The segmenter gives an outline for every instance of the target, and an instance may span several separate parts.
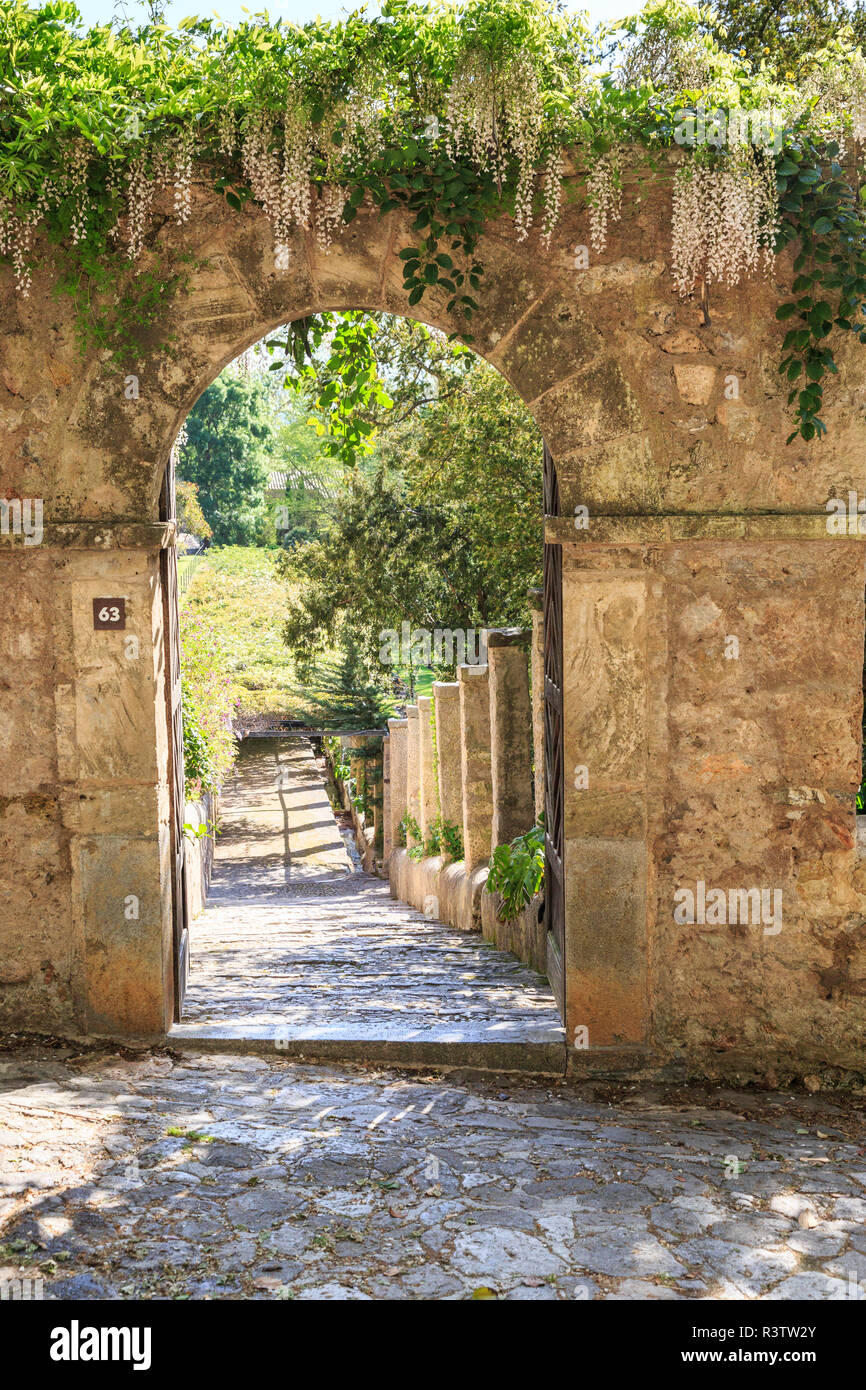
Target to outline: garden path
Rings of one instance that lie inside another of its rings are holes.
[[[866,1168],[862,1097],[600,1083],[573,1086],[560,1079],[423,1074],[259,1056],[130,1054],[70,1047],[16,1047],[0,1056],[0,1290],[26,1280],[29,1297],[81,1300],[140,1299],[458,1300],[488,1297],[516,1300],[793,1300],[789,1323],[813,1322],[799,1300],[857,1300],[866,1298]]]
[[[222,831],[218,839],[213,882],[205,914],[191,924],[191,975],[182,1022],[171,1028],[172,1045],[283,1053],[319,1059],[492,1067],[543,1072],[563,1072],[564,1036],[548,981],[511,956],[492,947],[477,935],[454,930],[391,898],[387,883],[354,867],[330,807],[321,769],[305,739],[250,739],[221,801]]]

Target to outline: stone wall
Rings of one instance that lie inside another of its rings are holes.
[[[481,931],[492,941],[506,928],[495,920],[500,903],[485,890],[491,849],[529,830],[535,821],[532,745],[533,711],[531,707],[528,654],[532,633],[518,630],[488,630],[483,634],[488,662],[457,667],[457,682],[435,682],[433,698],[422,697],[406,711],[406,781],[387,787],[386,820],[398,826],[406,809],[427,802],[418,843],[409,832],[404,848],[397,842],[386,864],[393,895],[460,930]],[[508,948],[526,960],[541,960],[537,943],[514,930]],[[459,831],[464,851],[462,859],[449,855],[441,828],[444,823]],[[435,823],[434,810],[438,813],[438,853],[429,853]],[[533,694],[537,706],[543,696],[537,682]]]
[[[784,331],[774,310],[792,283],[791,261],[780,258],[769,279],[710,291],[707,304],[678,299],[669,272],[670,181],[636,170],[624,178],[624,217],[588,270],[576,270],[575,248],[589,244],[588,214],[579,169],[551,247],[517,242],[509,219],[492,221],[477,250],[486,270],[472,327],[475,348],[503,373],[532,411],[556,461],[561,505],[547,532],[564,557],[567,1029],[583,1026],[612,1066],[672,1066],[747,1076],[781,1068],[866,1071],[866,872],[855,842],[854,795],[859,779],[866,537],[828,534],[826,499],[866,494],[866,388],[857,344],[836,343],[840,372],[827,386],[826,441],[784,443],[792,425],[777,365]],[[8,1027],[160,1036],[171,1017],[172,975],[168,779],[159,552],[174,536],[158,519],[159,489],[172,441],[189,408],[226,362],[277,325],[321,308],[367,308],[417,316],[449,333],[459,327],[436,288],[413,308],[403,292],[399,254],[415,236],[402,213],[362,209],[328,254],[299,232],[286,271],[275,267],[267,222],[252,206],[238,215],[201,184],[187,227],[174,225],[169,204],[156,208],[155,243],[192,252],[190,279],[134,365],[134,394],[98,350],[79,356],[69,302],[56,296],[49,250],[42,246],[29,299],[16,298],[11,270],[0,268],[0,497],[43,499],[45,524],[41,544],[0,537],[0,851],[0,1021]],[[702,883],[715,890],[779,889],[784,902],[782,930],[675,921],[674,894]],[[140,655],[126,656],[121,633],[92,630],[92,599],[123,595]],[[739,639],[738,657],[725,656],[728,637]]]
[[[212,832],[195,838],[187,836],[185,850],[187,905],[188,920],[192,921],[204,911],[210,886],[214,862],[215,842]],[[202,826],[208,826],[211,832],[218,815],[218,799],[210,793],[205,793],[200,801],[186,803],[184,814],[184,823],[190,825],[195,833]]]
[[[526,962],[543,976],[547,974],[547,935],[544,917],[544,895],[537,895],[515,919],[503,920],[500,910],[501,900],[499,894],[483,893],[481,900],[481,925],[484,938],[491,941],[498,949],[507,951]]]

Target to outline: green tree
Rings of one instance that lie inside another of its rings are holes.
[[[302,686],[297,688],[297,713],[310,727],[363,730],[369,728],[384,728],[386,719],[393,714],[394,701],[387,693],[381,680],[372,678],[361,650],[351,634],[347,634],[340,656],[323,659],[312,666]]]
[[[543,548],[542,441],[537,425],[519,397],[496,369],[474,356],[458,390],[423,413],[409,440],[393,442],[403,453],[409,496],[416,504],[431,496],[444,508],[461,543],[456,548],[459,581],[454,594],[462,593],[461,608],[476,623],[503,625],[527,620],[526,590],[540,580]]]
[[[376,450],[369,462],[348,472],[340,507],[316,541],[299,547],[282,561],[283,572],[293,585],[284,633],[287,644],[300,663],[311,663],[322,648],[353,637],[372,670],[381,669],[382,632],[413,628],[472,629],[526,621],[526,589],[539,580],[542,556],[541,439],[531,416],[501,376],[485,363],[426,330],[414,340],[417,370],[407,379],[404,368],[391,392],[392,406],[376,423]],[[395,345],[388,326],[380,341]]]
[[[267,531],[268,512],[265,494],[269,472],[276,467],[275,456],[279,424],[271,393],[262,378],[225,372],[199,398],[186,421],[187,441],[181,452],[179,472],[184,480],[197,485],[200,504],[217,545],[260,543]]]
[[[463,626],[472,585],[459,570],[465,551],[456,522],[445,507],[432,500],[415,503],[407,497],[404,485],[380,472],[370,478],[359,474],[348,482],[342,507],[321,538],[283,557],[281,568],[295,590],[289,601],[283,636],[301,671],[309,668],[321,650],[356,641],[372,670],[378,666],[383,629],[400,630],[403,621],[427,628]]]
[[[395,430],[430,403],[445,401],[458,391],[463,377],[474,358],[473,352],[419,323],[390,315],[355,311],[315,315],[288,325],[284,335],[270,340],[267,346],[275,358],[271,369],[305,406],[321,439],[321,452],[352,469],[373,452],[381,434]]]
[[[275,522],[275,537],[284,548],[289,549],[315,538],[320,532],[324,520],[333,513],[342,475],[340,463],[323,452],[321,438],[316,429],[318,421],[308,418],[309,412],[302,397],[281,392],[279,402],[281,417],[276,444],[277,468],[285,474],[285,498],[277,502]]]
[[[722,0],[714,6],[716,20],[708,27],[724,50],[740,54],[759,64],[763,62],[783,77],[789,74],[794,78],[803,64],[809,62],[815,53],[827,47],[846,25],[850,26],[860,46],[866,48],[866,7],[863,0]]]
[[[198,495],[198,489],[195,483],[177,480],[176,487],[176,510],[179,530],[191,534],[204,540],[212,539],[212,531],[202,511]]]

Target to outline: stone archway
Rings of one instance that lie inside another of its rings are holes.
[[[827,535],[826,497],[866,492],[864,392],[853,349],[844,350],[829,406],[825,444],[784,446],[790,419],[775,367],[783,329],[773,318],[779,293],[771,282],[711,294],[709,311],[677,301],[666,267],[669,208],[664,184],[636,187],[623,200],[634,211],[587,270],[575,269],[575,250],[589,239],[583,197],[569,199],[551,250],[516,242],[510,221],[492,223],[478,252],[485,269],[472,345],[505,375],[532,411],[557,461],[562,515],[548,520],[548,538],[564,548],[567,1032],[587,1043],[589,1063],[632,1070],[675,1058],[702,1070],[763,1071],[774,1062],[862,1067],[866,985],[864,883],[855,841],[853,794],[859,781],[864,566],[863,539]],[[190,279],[136,370],[137,398],[95,358],[77,358],[67,302],[53,297],[50,267],[38,271],[30,300],[16,301],[8,272],[2,278],[3,319],[10,329],[0,350],[0,496],[44,499],[42,544],[0,544],[3,726],[0,743],[3,1022],[10,1027],[158,1036],[168,1023],[171,992],[167,751],[161,714],[165,653],[157,557],[172,535],[158,520],[158,493],[172,439],[190,406],[226,362],[278,324],[322,308],[368,308],[415,316],[449,332],[455,327],[434,290],[413,310],[403,294],[398,253],[411,239],[402,215],[362,211],[327,254],[299,233],[287,272],[275,269],[267,223],[254,209],[238,215],[201,189],[187,228],[164,224],[158,238],[193,251]],[[783,930],[674,921],[676,889],[700,883],[727,890],[779,887],[785,903]],[[92,600],[123,594],[139,655],[130,655],[122,634],[93,631]],[[739,657],[726,657],[726,637],[738,638]],[[575,527],[575,507],[586,507],[586,528]]]

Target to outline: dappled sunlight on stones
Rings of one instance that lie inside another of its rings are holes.
[[[384,881],[352,870],[331,812],[320,772],[303,740],[260,740],[245,750],[222,801],[223,829],[218,843],[208,908],[191,926],[191,976],[182,1023],[171,1029],[173,1042],[230,1041],[310,1052],[328,1045],[360,1060],[374,1059],[389,1047],[400,1061],[430,1061],[429,1046],[441,1049],[435,1060],[472,1061],[460,1047],[487,1049],[526,1047],[524,1065],[542,1070],[564,1067],[561,1026],[547,982],[532,970],[472,935],[449,928],[392,899]]]
[[[277,1056],[77,1057],[29,1051],[8,1054],[0,1063],[0,1172],[11,1199],[0,1235],[3,1267],[44,1276],[47,1297],[163,1297],[349,1299],[468,1299],[481,1286],[506,1299],[837,1298],[861,1296],[866,1267],[862,1236],[866,1185],[861,1107],[820,1097],[743,1095],[742,1114],[710,1104],[712,1093],[631,1090],[616,1112],[593,1088],[507,1077],[474,1078],[300,1065]],[[819,1224],[806,1229],[797,1218],[813,1211]],[[742,1170],[730,1177],[729,1155],[742,1159]],[[65,1166],[72,1137],[77,1166]]]

